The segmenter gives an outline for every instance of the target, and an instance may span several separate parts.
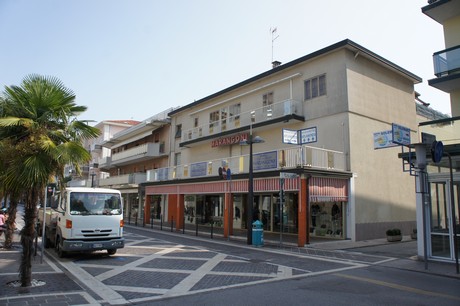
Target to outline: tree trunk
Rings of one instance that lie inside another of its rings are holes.
[[[22,259],[21,259],[20,272],[19,270],[21,285],[23,287],[27,287],[31,286],[32,274],[32,257],[34,253],[34,244],[33,242],[36,234],[35,225],[37,214],[37,210],[36,203],[38,203],[38,194],[37,190],[32,189],[29,193],[25,206],[24,227],[21,231]]]
[[[17,204],[17,199],[11,199],[7,213],[8,217],[6,222],[5,241],[4,247],[7,249],[11,249],[12,248],[13,240],[13,236],[15,228],[16,220]]]

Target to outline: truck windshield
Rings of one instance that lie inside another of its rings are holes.
[[[70,195],[70,215],[119,215],[122,213],[121,200],[119,194],[109,193],[100,193],[78,192],[72,192]]]

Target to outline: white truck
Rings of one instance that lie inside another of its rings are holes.
[[[123,205],[120,191],[112,189],[99,188],[69,187],[62,191],[52,195],[44,215],[43,208],[39,208],[38,221],[39,235],[42,235],[43,223],[44,216],[45,220],[44,228],[45,232],[44,239],[44,246],[49,247],[54,246],[59,257],[63,257],[69,252],[80,252],[102,250],[107,250],[109,255],[114,255],[118,248],[124,248],[123,227]]]

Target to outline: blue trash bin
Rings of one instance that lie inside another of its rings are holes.
[[[263,246],[264,242],[263,233],[263,223],[258,220],[252,223],[252,245],[257,246]]]

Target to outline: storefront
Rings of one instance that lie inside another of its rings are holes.
[[[275,233],[279,232],[299,235],[298,240],[300,245],[308,244],[309,235],[327,237],[339,239],[346,238],[345,226],[346,222],[346,214],[342,213],[346,210],[348,198],[348,179],[338,178],[310,177],[285,179],[283,202],[280,197],[280,179],[273,178],[254,178],[254,197],[252,221],[258,220],[262,222],[264,230]],[[145,208],[149,213],[158,216],[159,206],[162,212],[168,216],[165,220],[174,220],[176,228],[179,229],[188,224],[211,225],[224,228],[225,235],[233,233],[233,229],[247,229],[247,197],[248,179],[227,181],[215,181],[203,183],[196,183],[168,185],[145,185],[146,199]],[[146,219],[146,224],[151,221]]]

